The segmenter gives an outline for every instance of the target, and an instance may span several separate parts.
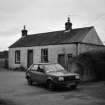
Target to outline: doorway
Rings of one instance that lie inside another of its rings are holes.
[[[27,67],[31,67],[29,66],[33,64],[33,50],[28,50],[27,57]]]

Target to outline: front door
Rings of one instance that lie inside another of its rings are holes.
[[[33,50],[28,50],[27,61],[27,67],[28,67],[33,64]]]
[[[67,70],[70,71],[71,71],[71,66],[72,58],[72,54],[68,54],[67,57]]]

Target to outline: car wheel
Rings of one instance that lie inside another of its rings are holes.
[[[55,90],[55,87],[52,81],[48,81],[47,84],[48,89],[52,91]]]
[[[31,78],[28,77],[27,79],[28,85],[32,85],[32,81]]]

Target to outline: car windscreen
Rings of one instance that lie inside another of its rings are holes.
[[[46,72],[56,72],[64,70],[64,69],[61,65],[57,64],[53,64],[51,65],[45,65],[45,68]]]

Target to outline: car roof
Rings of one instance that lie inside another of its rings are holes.
[[[32,65],[48,65],[59,64],[57,63],[36,63],[34,64]]]

